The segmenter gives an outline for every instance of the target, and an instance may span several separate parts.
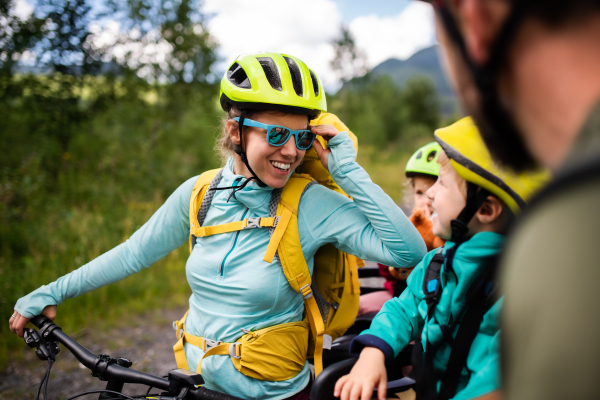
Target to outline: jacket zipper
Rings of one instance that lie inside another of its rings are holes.
[[[223,277],[224,270],[224,266],[227,259],[234,249],[236,245],[239,235],[241,231],[237,231],[236,234],[233,244],[228,252],[223,259],[223,260],[220,267],[219,276]],[[241,220],[243,220],[249,210],[247,207],[241,218]]]

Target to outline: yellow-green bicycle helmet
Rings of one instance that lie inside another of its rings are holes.
[[[231,106],[244,110],[263,110],[268,109],[297,114],[306,114],[313,118],[327,110],[326,97],[321,84],[316,74],[306,66],[306,64],[297,58],[289,55],[269,52],[259,52],[238,56],[228,69],[221,81],[220,92],[220,102],[224,111],[228,111]]]
[[[437,142],[431,142],[418,149],[409,159],[405,169],[405,173],[407,177],[413,177],[419,174],[423,174],[430,175],[434,177],[438,177],[440,167],[438,159],[442,149]]]

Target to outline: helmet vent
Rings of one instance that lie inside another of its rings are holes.
[[[227,72],[227,78],[236,86],[240,88],[249,89],[252,87],[246,73],[242,67],[238,63],[234,63]]]
[[[415,157],[415,159],[420,159],[422,156],[422,152],[420,149],[419,151]]]
[[[280,91],[282,91],[282,87],[281,80],[278,70],[272,58],[268,57],[257,57],[257,59],[261,65],[265,73],[267,79],[273,89]]]
[[[427,161],[429,162],[433,161],[436,155],[437,155],[437,152],[438,151],[434,150],[430,152],[427,157]]]
[[[319,89],[319,84],[318,80],[316,76],[312,70],[309,70],[313,86],[314,93],[316,97],[318,97],[320,92]]]
[[[289,68],[291,75],[292,79],[293,87],[297,95],[303,97],[302,82],[302,77],[300,69],[297,64],[293,59],[283,56]]]

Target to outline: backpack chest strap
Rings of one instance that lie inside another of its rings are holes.
[[[258,217],[254,218],[247,218],[241,221],[237,221],[220,225],[199,227],[195,226],[191,227],[191,234],[197,237],[206,237],[214,235],[233,232],[250,229],[270,227],[277,227],[279,222],[280,217]]]

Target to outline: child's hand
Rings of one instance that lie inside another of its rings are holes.
[[[339,397],[343,400],[369,400],[372,398],[374,386],[378,386],[378,399],[385,400],[387,388],[387,373],[385,367],[385,357],[382,351],[373,347],[365,347],[361,352],[359,359],[350,372],[351,373],[340,378],[337,382],[334,389],[334,396]]]
[[[339,133],[336,128],[332,125],[322,125],[314,126],[310,125],[309,127],[311,131],[315,134],[323,137],[327,141],[328,141]],[[323,148],[322,144],[317,140],[315,140],[312,145],[324,167],[328,170],[328,155],[332,151],[326,148]]]

